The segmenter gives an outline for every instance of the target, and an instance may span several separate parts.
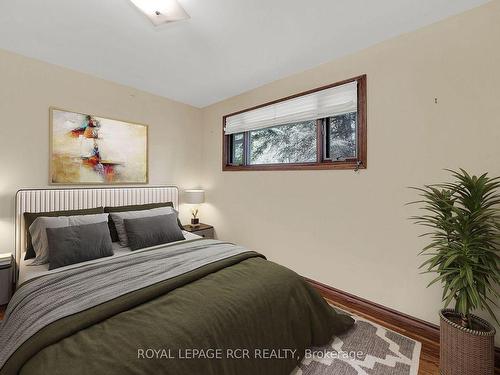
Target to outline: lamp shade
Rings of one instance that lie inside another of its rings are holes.
[[[204,202],[204,197],[205,193],[204,190],[198,189],[188,189],[190,190],[185,190],[185,195],[184,193],[185,199],[185,203],[190,204],[200,204]]]

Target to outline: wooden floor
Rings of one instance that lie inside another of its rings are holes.
[[[433,342],[398,327],[387,323],[371,316],[355,310],[355,309],[339,304],[338,302],[327,299],[329,303],[347,311],[349,311],[359,316],[361,316],[385,327],[392,330],[412,338],[422,343],[422,348],[418,375],[434,375],[439,374],[439,359],[436,353],[439,353],[439,347]]]

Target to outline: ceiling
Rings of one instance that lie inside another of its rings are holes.
[[[205,106],[361,49],[391,37],[423,26],[482,4],[488,0],[221,0],[179,0],[192,19],[154,28],[149,20],[127,0],[0,0],[0,48],[86,73],[199,107]]]

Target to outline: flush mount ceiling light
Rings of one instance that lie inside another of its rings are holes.
[[[190,17],[182,7],[176,0],[130,0],[135,6],[149,18],[152,23],[156,26],[166,23],[189,19]]]

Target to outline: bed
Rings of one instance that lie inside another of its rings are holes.
[[[16,205],[16,261],[19,269],[18,288],[9,305],[0,329],[0,374],[253,374],[289,374],[301,359],[307,347],[323,345],[352,326],[353,319],[335,312],[297,273],[265,259],[263,255],[228,242],[199,238],[195,235],[185,233],[185,239],[135,250],[114,246],[114,255],[49,270],[47,266],[29,267],[23,259],[26,243],[23,213],[78,209],[110,205],[121,206],[170,201],[174,208],[178,208],[178,191],[176,187],[161,187],[23,190],[18,193]]]

